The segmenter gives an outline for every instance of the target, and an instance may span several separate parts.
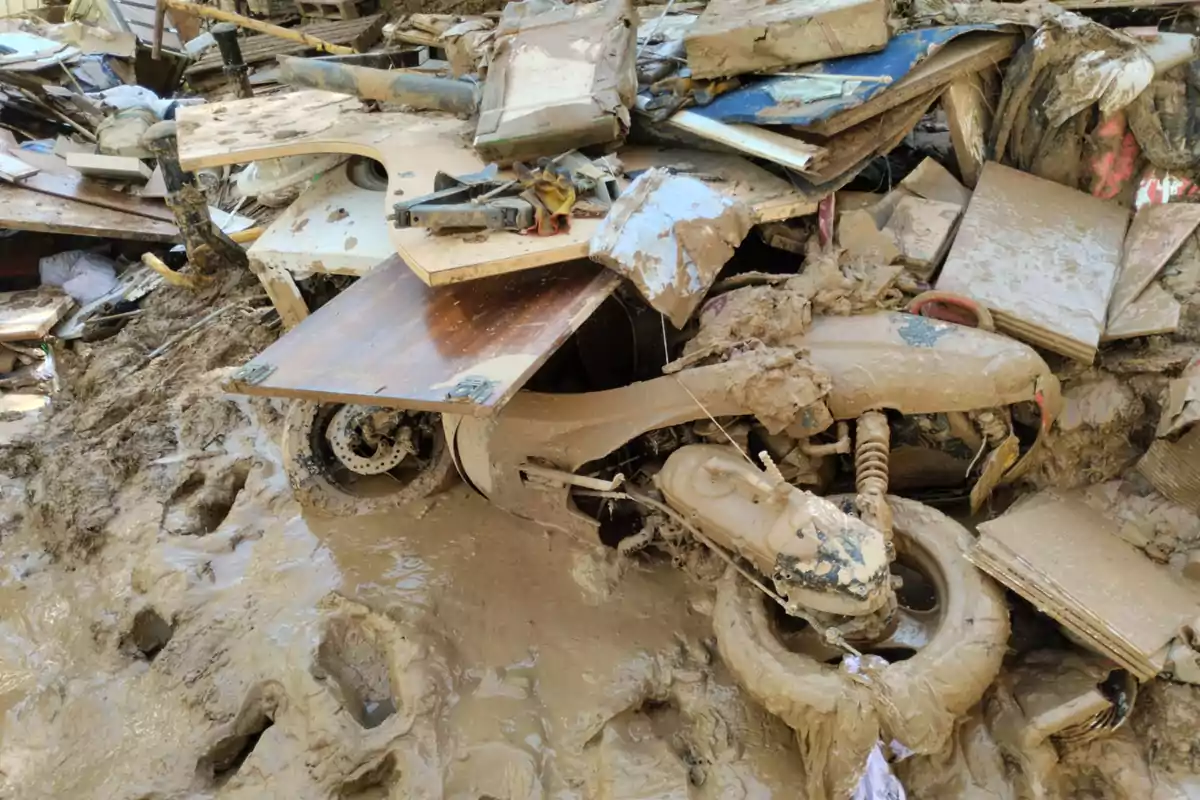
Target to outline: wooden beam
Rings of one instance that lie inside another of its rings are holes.
[[[948,86],[942,98],[955,156],[963,185],[974,189],[987,156],[987,132],[991,129],[992,116],[991,99],[981,73],[973,72],[955,79]]]

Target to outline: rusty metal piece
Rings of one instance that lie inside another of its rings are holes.
[[[191,264],[201,274],[212,274],[225,269],[238,267],[248,268],[248,259],[244,250],[213,223],[209,213],[207,199],[197,186],[193,174],[182,169],[179,162],[176,134],[176,122],[164,121],[151,126],[143,137],[143,143],[155,155],[162,171],[167,191],[166,203],[174,214]]]
[[[867,411],[858,418],[856,426],[856,443],[855,458],[857,499],[856,503],[864,522],[881,531],[890,543],[893,528],[891,511],[886,498],[888,488],[890,441],[890,428],[885,414],[880,411]]]

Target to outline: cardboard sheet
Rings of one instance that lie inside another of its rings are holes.
[[[1129,212],[1115,204],[989,161],[984,168],[936,286],[937,290],[956,292],[984,303],[992,312],[1000,331],[1090,364],[1106,325],[1106,314],[1120,262]]]

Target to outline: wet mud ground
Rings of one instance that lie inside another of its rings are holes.
[[[717,566],[693,557],[684,571],[644,551],[631,558],[554,535],[496,510],[461,485],[430,501],[383,516],[332,519],[306,515],[291,497],[277,450],[283,405],[222,394],[218,381],[271,341],[269,314],[254,280],[236,278],[197,295],[158,291],[147,300],[145,314],[112,340],[61,354],[62,392],[40,422],[5,417],[0,451],[0,798],[172,800],[179,798],[600,798],[604,800],[795,798],[804,781],[792,731],[742,695],[715,656],[710,615]],[[1144,689],[1130,727],[1064,759],[1063,798],[1200,798],[1185,786],[1200,769],[1200,698],[1195,687],[1157,682]],[[900,765],[912,798],[1019,798],[1011,772],[975,716],[965,720],[951,752]],[[203,315],[218,300],[242,299],[239,309],[153,363],[143,355]]]

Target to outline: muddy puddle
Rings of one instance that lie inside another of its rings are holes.
[[[306,520],[288,496],[276,466],[259,462],[224,522],[206,537],[160,535],[148,548],[142,536],[158,509],[129,510],[120,517],[129,539],[111,542],[86,571],[104,578],[84,581],[23,551],[18,536],[0,548],[0,709],[6,713],[0,764],[4,797],[139,798],[198,797],[379,798],[754,798],[789,797],[800,779],[793,739],[783,724],[743,701],[712,655],[706,589],[666,563],[617,563],[613,552],[593,551],[496,511],[461,487],[419,509],[375,517]]]

